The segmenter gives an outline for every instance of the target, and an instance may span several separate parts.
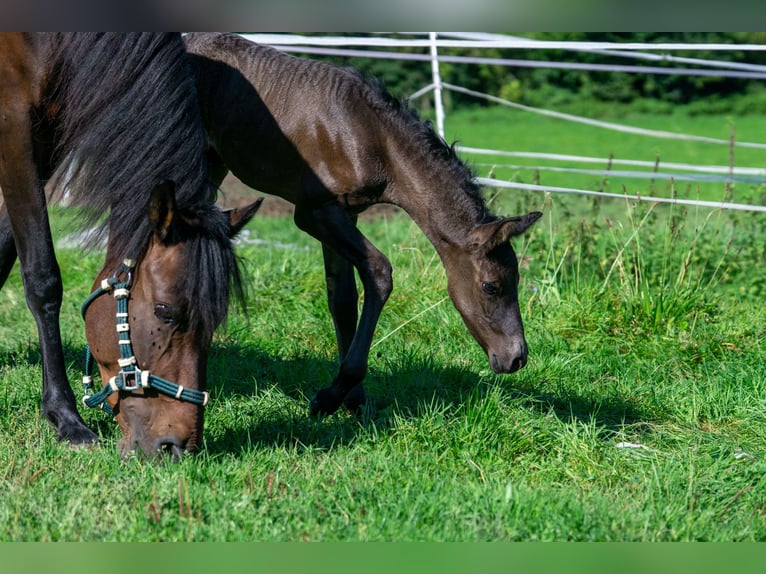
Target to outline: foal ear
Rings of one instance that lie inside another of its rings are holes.
[[[175,193],[175,184],[171,181],[165,181],[153,189],[149,204],[149,218],[151,226],[155,234],[160,241],[164,241],[167,237],[171,228],[176,210]]]
[[[512,237],[517,236],[523,233],[542,216],[542,212],[532,212],[525,215],[504,218],[488,223],[480,225],[473,229],[470,235],[471,244],[474,248],[489,251],[506,242]]]
[[[252,218],[258,210],[265,198],[261,197],[249,205],[223,211],[229,217],[229,237],[234,238]]]
[[[522,216],[515,217],[510,219],[515,221],[515,225],[510,235],[510,237],[516,236],[522,234],[538,220],[544,214],[538,211],[534,211]]]

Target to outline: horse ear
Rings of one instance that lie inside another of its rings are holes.
[[[175,192],[175,184],[171,181],[165,181],[153,189],[149,204],[149,217],[150,223],[155,234],[160,241],[164,241],[167,237],[171,228],[176,211]]]
[[[532,212],[525,215],[504,218],[499,220],[477,226],[470,234],[471,245],[476,249],[481,249],[485,251],[489,251],[506,242],[512,237],[517,236],[523,233],[542,216],[542,212]]]
[[[233,239],[252,218],[258,210],[265,198],[261,197],[249,205],[227,210],[224,213],[228,214],[229,222],[229,237]]]
[[[536,211],[535,212],[531,212],[525,215],[514,218],[509,218],[515,220],[515,225],[509,237],[517,236],[522,234],[538,220],[543,214],[542,212]]]

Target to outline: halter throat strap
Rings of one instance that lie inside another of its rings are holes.
[[[144,388],[151,388],[168,396],[202,406],[209,402],[209,393],[188,388],[162,378],[148,371],[139,368],[131,345],[128,306],[133,272],[135,265],[132,260],[126,259],[112,277],[104,280],[86,299],[80,309],[83,320],[89,306],[101,295],[111,292],[116,300],[116,328],[120,353],[118,361],[120,368],[119,372],[105,383],[100,391],[93,393],[93,372],[94,359],[89,346],[86,346],[85,370],[83,378],[84,394],[82,400],[85,407],[100,408],[110,414],[114,414],[107,402],[108,397],[114,392],[123,391],[129,392]]]

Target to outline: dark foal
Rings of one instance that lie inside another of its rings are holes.
[[[447,274],[449,295],[471,333],[487,354],[490,365],[498,373],[511,373],[525,366],[528,352],[517,298],[518,262],[509,239],[522,233],[542,215],[538,211],[517,217],[499,218],[489,213],[471,172],[442,139],[410,109],[352,70],[292,56],[248,41],[235,34],[192,34],[184,36],[208,135],[211,176],[219,183],[229,170],[251,188],[285,198],[295,205],[295,224],[322,243],[329,305],[335,326],[341,362],[339,372],[332,385],[317,392],[311,404],[312,413],[333,413],[343,402],[354,411],[365,401],[362,382],[367,370],[368,356],[378,317],[392,289],[391,267],[387,258],[356,228],[356,215],[375,203],[391,203],[404,209],[428,237],[440,256]],[[361,314],[358,318],[354,268],[358,272],[365,294]]]

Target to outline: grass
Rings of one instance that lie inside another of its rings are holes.
[[[509,212],[542,207],[546,216],[515,245],[523,265],[520,298],[530,350],[529,366],[510,377],[495,375],[446,296],[444,273],[432,247],[409,219],[399,216],[360,223],[367,235],[391,257],[396,287],[378,326],[366,387],[376,410],[363,422],[341,412],[318,422],[307,417],[309,396],[335,374],[334,337],[325,303],[320,248],[285,218],[256,218],[249,226],[252,235],[273,242],[271,247],[240,245],[250,288],[246,314],[236,310],[216,336],[208,372],[212,400],[207,409],[203,451],[176,464],[153,464],[117,457],[118,428],[101,412],[85,411],[86,421],[102,435],[102,446],[87,451],[57,443],[53,429],[39,415],[41,369],[36,337],[16,272],[0,292],[0,438],[0,540],[133,541],[512,541],[516,540],[687,541],[766,541],[766,314],[763,215],[685,210],[664,205],[579,201],[522,193],[496,202]],[[84,336],[78,309],[99,267],[100,255],[59,249],[66,289],[62,321],[71,382],[79,392]],[[69,231],[65,212],[52,215],[58,238]]]

